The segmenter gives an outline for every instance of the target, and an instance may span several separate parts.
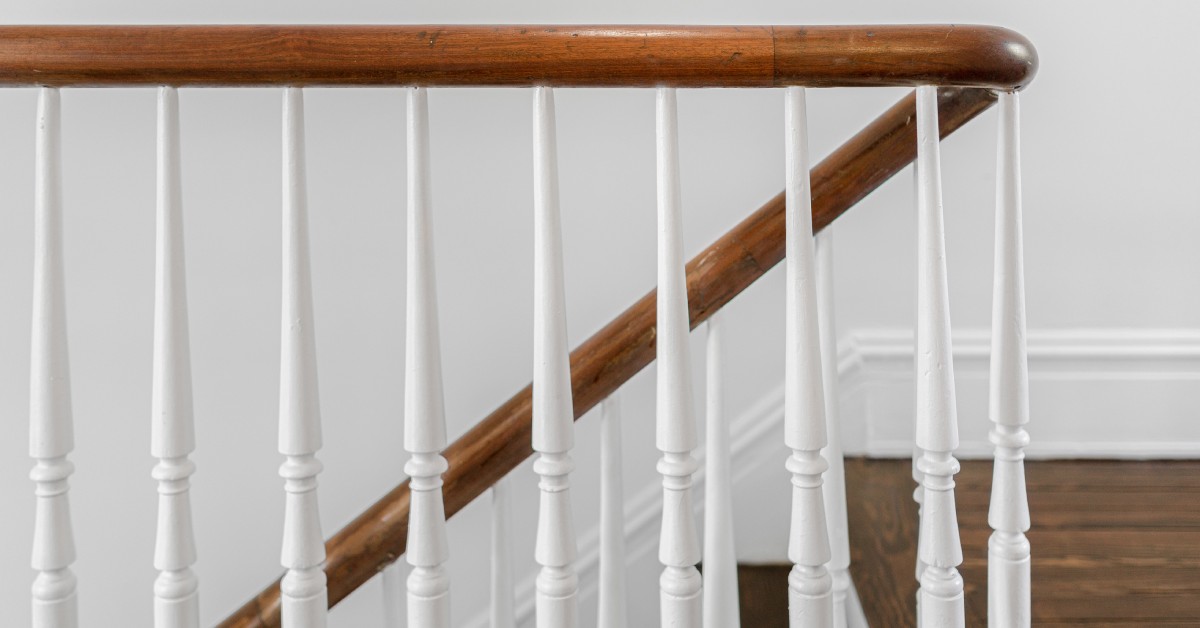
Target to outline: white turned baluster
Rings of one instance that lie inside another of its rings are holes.
[[[832,580],[825,566],[831,559],[822,488],[822,475],[828,466],[820,451],[827,443],[815,266],[806,118],[805,90],[799,87],[789,87],[786,92],[786,269],[785,443],[792,452],[785,465],[792,475],[792,513],[788,555],[794,566],[789,578],[789,613],[791,627],[827,628],[832,622]]]
[[[76,578],[70,569],[76,557],[68,499],[68,480],[75,467],[67,458],[74,446],[63,270],[62,225],[60,96],[57,88],[42,88],[39,94],[35,176],[34,275],[31,358],[30,456],[37,461],[29,476],[35,484],[36,505],[32,565],[37,574],[32,587],[32,627],[37,628],[74,628],[77,624]]]
[[[702,579],[695,565],[700,561],[700,548],[696,531],[691,497],[692,477],[699,465],[691,453],[697,446],[697,433],[693,408],[691,370],[688,342],[689,318],[682,236],[682,206],[679,175],[676,91],[672,88],[658,88],[656,101],[658,238],[656,444],[662,455],[657,467],[663,478],[664,496],[659,558],[664,567],[660,580],[661,625],[673,628],[699,628],[702,620]]]
[[[919,624],[929,628],[965,626],[963,582],[957,568],[962,559],[954,497],[954,476],[960,467],[952,452],[959,446],[951,344],[949,304],[941,194],[937,89],[931,85],[917,88],[918,193],[918,312],[916,342],[916,443],[922,452],[917,465],[922,476],[923,493],[920,558],[926,564],[921,575],[919,597]]]
[[[405,448],[412,455],[404,470],[410,478],[411,499],[406,556],[412,569],[407,581],[408,625],[414,628],[448,628],[450,624],[450,581],[444,565],[449,556],[441,476],[449,466],[440,452],[446,447],[446,434],[434,260],[427,92],[423,87],[408,90],[407,147],[408,169],[406,359],[405,401]]]
[[[180,163],[178,95],[174,87],[159,88],[158,115],[157,213],[153,370],[151,413],[152,434],[151,454],[159,459],[151,475],[158,481],[159,505],[154,565],[159,572],[154,585],[154,625],[159,628],[198,628],[198,580],[192,569],[196,556],[189,492],[190,480],[196,466],[188,458],[195,448],[183,230]]]
[[[833,266],[833,228],[831,224],[815,236],[818,305],[823,391],[825,405],[827,444],[822,454],[829,466],[824,476],[823,491],[831,554],[828,570],[832,578],[833,628],[845,628],[847,624],[847,604],[851,581],[849,572],[850,558],[845,480],[839,407],[838,376],[838,355],[834,309]]]
[[[1000,92],[999,97],[1000,114],[991,361],[990,417],[994,424],[989,440],[996,446],[989,522],[994,531],[989,542],[989,625],[995,627],[1026,627],[1031,625],[1030,546],[1025,533],[1031,527],[1024,473],[1024,448],[1030,440],[1024,426],[1029,420],[1024,292],[1018,95],[1014,92]]]
[[[919,468],[919,461],[922,456],[922,451],[916,443],[917,416],[917,399],[914,394],[913,403],[913,426],[914,442],[911,463],[911,476],[915,484],[912,497],[917,507],[917,555],[915,563],[915,578],[918,584],[918,591],[916,596],[917,626],[920,628],[920,592],[919,587],[925,566],[922,549],[923,528],[920,522],[924,514],[923,504],[924,496],[923,475]],[[914,301],[913,368],[915,374],[918,367],[917,350],[917,334],[916,326],[919,322],[921,303]],[[919,160],[913,160],[913,201],[915,209],[919,207],[920,171],[920,165]]]
[[[279,451],[287,458],[278,471],[285,482],[286,500],[281,562],[287,570],[280,584],[283,628],[325,628],[328,602],[324,570],[325,550],[318,509],[317,478],[323,466],[315,456],[322,444],[315,341],[308,230],[304,130],[303,94],[301,88],[286,88],[284,92],[283,175],[283,235],[282,258],[283,279],[279,437]]]
[[[492,545],[491,578],[491,628],[515,628],[514,597],[510,523],[511,498],[508,478],[503,478],[491,487],[492,503],[492,523],[491,527]]]
[[[623,491],[620,399],[617,392],[602,402],[600,450],[601,468],[600,542],[598,612],[597,628],[624,628],[628,625],[626,605],[626,585],[625,528]]]
[[[534,208],[535,212],[534,249],[534,312],[533,449],[540,454],[533,468],[540,477],[539,487],[541,492],[535,556],[541,568],[536,580],[537,598],[537,625],[541,628],[573,628],[577,623],[577,603],[578,579],[573,566],[577,550],[570,503],[569,480],[573,465],[570,453],[574,443],[574,418],[566,328],[561,225],[559,204],[554,102],[551,87],[534,88]]]
[[[729,628],[740,628],[737,568],[734,541],[732,486],[730,462],[730,433],[724,409],[723,376],[723,346],[721,314],[717,311],[707,321],[706,358],[706,444],[704,550],[704,570],[705,592],[703,602],[705,626]]]

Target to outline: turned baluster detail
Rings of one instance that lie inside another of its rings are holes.
[[[698,465],[692,453],[698,444],[692,396],[691,368],[688,344],[689,320],[682,238],[682,207],[679,177],[676,91],[672,88],[658,88],[656,97],[658,242],[656,444],[662,455],[657,466],[663,480],[664,495],[659,558],[664,567],[660,580],[661,625],[676,628],[699,628],[702,620],[702,579],[695,565],[700,561],[700,547],[694,521],[691,488]]]
[[[30,403],[30,455],[36,461],[29,478],[35,483],[36,505],[31,565],[38,572],[32,586],[32,627],[37,628],[75,628],[78,624],[76,578],[71,568],[76,556],[68,498],[69,478],[75,467],[67,458],[74,445],[62,247],[61,130],[60,94],[57,88],[41,88],[38,101],[35,168],[34,244]]]
[[[320,521],[317,494],[317,478],[323,467],[316,455],[322,445],[308,233],[303,95],[301,88],[284,89],[283,243],[282,249],[283,297],[281,328],[281,352],[279,450],[286,458],[278,473],[285,481],[286,499],[281,563],[287,570],[281,582],[283,628],[322,628],[326,625],[328,602],[324,569],[325,547]]]
[[[920,584],[925,568],[922,548],[923,544],[923,528],[921,521],[924,511],[923,505],[924,497],[923,474],[920,469],[919,462],[922,456],[921,448],[916,444],[916,432],[918,425],[916,403],[917,399],[914,394],[913,403],[913,426],[914,442],[911,460],[911,476],[915,486],[912,494],[912,498],[917,508],[917,552],[914,570],[915,577],[918,587],[915,603],[918,617],[918,628],[920,628],[920,613],[921,603]],[[919,206],[920,173],[921,165],[917,159],[912,164],[913,197],[914,209]],[[917,373],[918,364],[917,355],[917,324],[919,324],[921,303],[915,301],[913,344],[913,373]]]
[[[151,454],[159,459],[151,475],[158,481],[159,503],[154,565],[159,572],[154,585],[154,621],[157,628],[199,628],[198,580],[192,568],[196,555],[189,491],[190,479],[196,467],[189,457],[195,446],[183,228],[180,161],[178,93],[174,87],[159,88],[158,108],[157,216],[153,367],[151,411]]]
[[[425,88],[411,88],[408,92],[407,282],[405,412],[405,447],[411,456],[404,469],[410,478],[411,501],[406,556],[412,569],[407,581],[408,626],[425,628],[450,628],[450,584],[445,564],[449,557],[441,476],[449,466],[440,452],[446,447],[446,437],[433,242],[431,184],[428,125],[428,98]]]
[[[989,541],[989,625],[995,627],[1026,627],[1031,625],[1030,544],[1024,533],[1031,527],[1024,471],[1024,449],[1030,441],[1024,426],[1029,422],[1028,377],[1024,291],[1018,94],[1003,91],[999,95],[999,127],[992,340],[989,415],[993,424],[989,440],[996,446],[989,521],[994,531]]]
[[[533,449],[540,454],[533,467],[539,478],[540,500],[535,557],[541,567],[536,580],[537,625],[541,628],[572,628],[578,623],[577,610],[578,579],[573,566],[577,551],[570,499],[570,474],[575,466],[570,453],[574,443],[574,419],[566,328],[561,223],[559,204],[554,100],[551,87],[534,88],[534,223],[534,348],[532,432]]]
[[[825,566],[831,556],[824,507],[822,476],[828,466],[820,451],[827,443],[819,325],[816,296],[816,280],[807,140],[805,91],[802,87],[787,88],[785,125],[786,141],[786,238],[785,443],[792,452],[785,466],[792,475],[792,510],[788,555],[794,566],[788,580],[790,626],[797,627],[827,628],[832,622],[832,580]]]
[[[952,454],[959,444],[952,353],[946,257],[941,192],[937,96],[937,87],[923,86],[917,89],[918,194],[918,309],[916,343],[916,445],[922,450],[918,463],[923,491],[920,552],[924,568],[921,574],[919,597],[919,624],[929,628],[965,626],[963,582],[957,568],[963,561],[954,498],[954,477],[960,466]]]

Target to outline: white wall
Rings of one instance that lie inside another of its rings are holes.
[[[1184,77],[1200,5],[1187,2],[983,2],[851,0],[818,3],[614,1],[573,5],[530,0],[437,2],[220,0],[172,5],[146,0],[9,0],[0,19],[7,23],[496,22],[758,23],[973,22],[1007,25],[1031,37],[1041,52],[1042,71],[1023,99],[1029,326],[1038,331],[1080,327],[1186,329],[1200,321],[1200,297],[1188,269],[1200,267],[1196,138],[1200,122],[1188,109],[1200,88]],[[277,574],[282,501],[275,441],[278,332],[280,95],[273,90],[186,90],[181,93],[184,177],[198,440],[194,494],[204,623],[214,623]],[[154,94],[146,90],[70,91],[64,94],[67,276],[77,440],[72,488],[82,609],[88,626],[149,626],[155,496],[148,445],[153,214]],[[321,494],[325,531],[330,534],[401,478],[403,267],[403,98],[397,89],[313,90],[308,94],[309,167],[318,342],[326,436]],[[447,410],[451,436],[460,434],[529,380],[531,329],[531,95],[517,90],[439,90],[431,95],[434,176]],[[557,96],[571,342],[579,342],[653,285],[653,103],[648,90],[561,90]],[[0,417],[0,535],[0,605],[12,625],[26,625],[32,507],[26,448],[34,91],[0,91]],[[782,95],[776,91],[707,90],[680,93],[686,248],[695,253],[782,187]],[[838,227],[838,321],[842,331],[911,329],[914,254],[910,179],[905,172],[855,209]],[[954,324],[979,329],[988,326],[995,115],[989,112],[945,143],[943,154]],[[735,415],[774,389],[781,375],[782,274],[775,270],[730,307],[730,409]],[[809,96],[814,152],[825,154],[902,94],[903,90],[820,90]],[[457,624],[485,605],[486,507],[477,503],[451,523]],[[626,387],[626,476],[630,494],[654,481],[652,371]],[[596,420],[579,422],[575,508],[580,523],[596,520]],[[515,472],[516,554],[522,574],[531,568],[535,480],[526,465]],[[738,522],[747,538],[761,541],[743,555],[781,557],[785,512],[756,511]],[[334,612],[332,626],[379,626],[378,584],[370,584]],[[785,502],[786,479],[766,470],[738,492],[739,507]],[[650,557],[631,578],[638,624],[654,616],[656,570]],[[1082,421],[1084,417],[1039,415],[1035,398],[1033,438],[1046,422]]]

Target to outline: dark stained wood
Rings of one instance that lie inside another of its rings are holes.
[[[845,459],[848,518],[850,523],[851,573],[869,625],[893,628],[910,628],[915,626],[915,541],[917,533],[916,507],[912,500],[911,466],[904,468],[905,461],[885,460]]]
[[[1029,536],[1033,553],[1033,619],[1036,626],[1200,626],[1200,513],[1200,462],[1037,461],[1026,464],[1032,524]],[[916,513],[909,460],[846,460],[854,579],[871,625],[895,627],[914,626]],[[988,509],[991,479],[990,461],[966,461],[957,480],[956,499],[965,560],[961,568],[965,583],[968,626],[986,626]]]
[[[915,158],[915,96],[908,95],[830,155],[812,170],[814,230],[823,228]],[[783,259],[785,246],[784,196],[780,193],[689,262],[687,272],[690,318],[693,329]],[[444,453],[450,467],[443,477],[446,515],[452,516],[531,455],[531,397],[528,385],[449,446]],[[655,356],[656,296],[651,291],[570,354],[575,416],[579,418],[651,362]],[[405,552],[409,495],[407,482],[396,487],[326,542],[330,605],[335,604]],[[947,136],[989,107],[996,98],[989,90],[952,88],[939,91],[940,133]],[[220,624],[227,628],[279,626],[279,598],[277,581]]]
[[[1032,80],[1037,68],[1037,54],[1028,39],[1004,28],[953,25],[932,25],[881,29],[859,26],[775,27],[776,83],[814,86],[947,85],[1021,88]],[[929,46],[935,40],[939,49],[937,55],[928,55]],[[909,62],[918,59],[922,60],[917,65]]]
[[[739,610],[741,626],[748,628],[789,628],[788,605],[788,578],[792,565],[738,565]]]
[[[1031,42],[1010,30],[984,26],[500,26],[10,26],[0,27],[0,84],[68,86],[137,85],[217,86],[224,85],[286,85],[589,86],[768,87],[784,85],[841,86],[914,86],[920,84],[1007,89],[1024,87],[1036,73],[1037,57]]]

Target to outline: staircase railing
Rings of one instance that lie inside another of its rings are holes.
[[[75,607],[65,483],[70,470],[69,386],[54,375],[67,369],[62,316],[57,161],[57,87],[163,86],[160,104],[160,223],[155,405],[160,511],[156,621],[162,626],[194,626],[196,587],[186,497],[192,443],[177,191],[176,86],[277,86],[289,88],[285,100],[285,316],[280,448],[289,501],[284,543],[285,596],[275,582],[220,625],[230,627],[279,626],[283,613],[304,626],[323,625],[324,612],[406,552],[414,493],[404,481],[321,546],[314,502],[320,427],[316,399],[304,195],[302,86],[411,85],[410,114],[409,414],[406,432],[410,476],[419,481],[421,534],[443,534],[444,516],[452,516],[539,449],[544,505],[558,518],[570,466],[570,418],[535,413],[566,398],[577,419],[655,359],[658,341],[676,344],[686,329],[658,324],[684,314],[694,329],[782,259],[789,244],[801,243],[789,268],[789,323],[790,369],[788,441],[797,508],[813,508],[821,486],[824,411],[799,409],[800,395],[821,391],[820,353],[815,347],[815,294],[804,285],[813,270],[806,221],[816,233],[919,156],[920,269],[918,343],[933,361],[918,379],[918,494],[938,502],[922,527],[922,618],[963,624],[952,489],[956,441],[936,142],[1000,100],[1004,101],[997,242],[997,377],[993,390],[999,500],[993,511],[993,565],[993,583],[1004,582],[993,603],[1002,625],[1028,625],[1028,519],[1020,470],[1024,440],[1023,298],[1021,294],[1015,95],[1036,73],[1037,56],[1028,40],[1006,29],[974,26],[740,27],[580,26],[0,26],[0,84],[42,86],[37,247],[34,365],[33,450],[39,499],[34,626],[74,626]],[[423,86],[517,86],[538,88],[538,290],[542,297],[536,331],[548,370],[539,371],[540,403],[527,386],[447,447],[440,419],[440,378],[436,342],[436,321],[429,254]],[[660,247],[660,285],[687,299],[660,302],[652,291],[569,354],[569,390],[555,388],[561,354],[555,284],[561,282],[551,88],[576,86],[659,88]],[[686,283],[671,259],[677,248],[673,115],[674,87],[789,87],[789,186],[686,265]],[[918,88],[807,173],[802,87],[911,86]],[[829,542],[794,518],[792,604],[818,613],[792,625],[821,625],[834,589],[824,582]],[[664,617],[698,621],[699,582],[684,523],[664,523],[664,534],[686,550],[664,557]],[[667,418],[660,416],[661,467],[668,498],[685,500],[690,480],[688,414],[667,404]],[[539,615],[570,614],[574,598],[568,557],[538,553],[546,583],[539,582]],[[432,547],[410,581],[429,625],[443,626],[444,556]],[[575,543],[558,528],[538,533],[549,546]],[[683,374],[668,370],[666,380],[687,382]]]

